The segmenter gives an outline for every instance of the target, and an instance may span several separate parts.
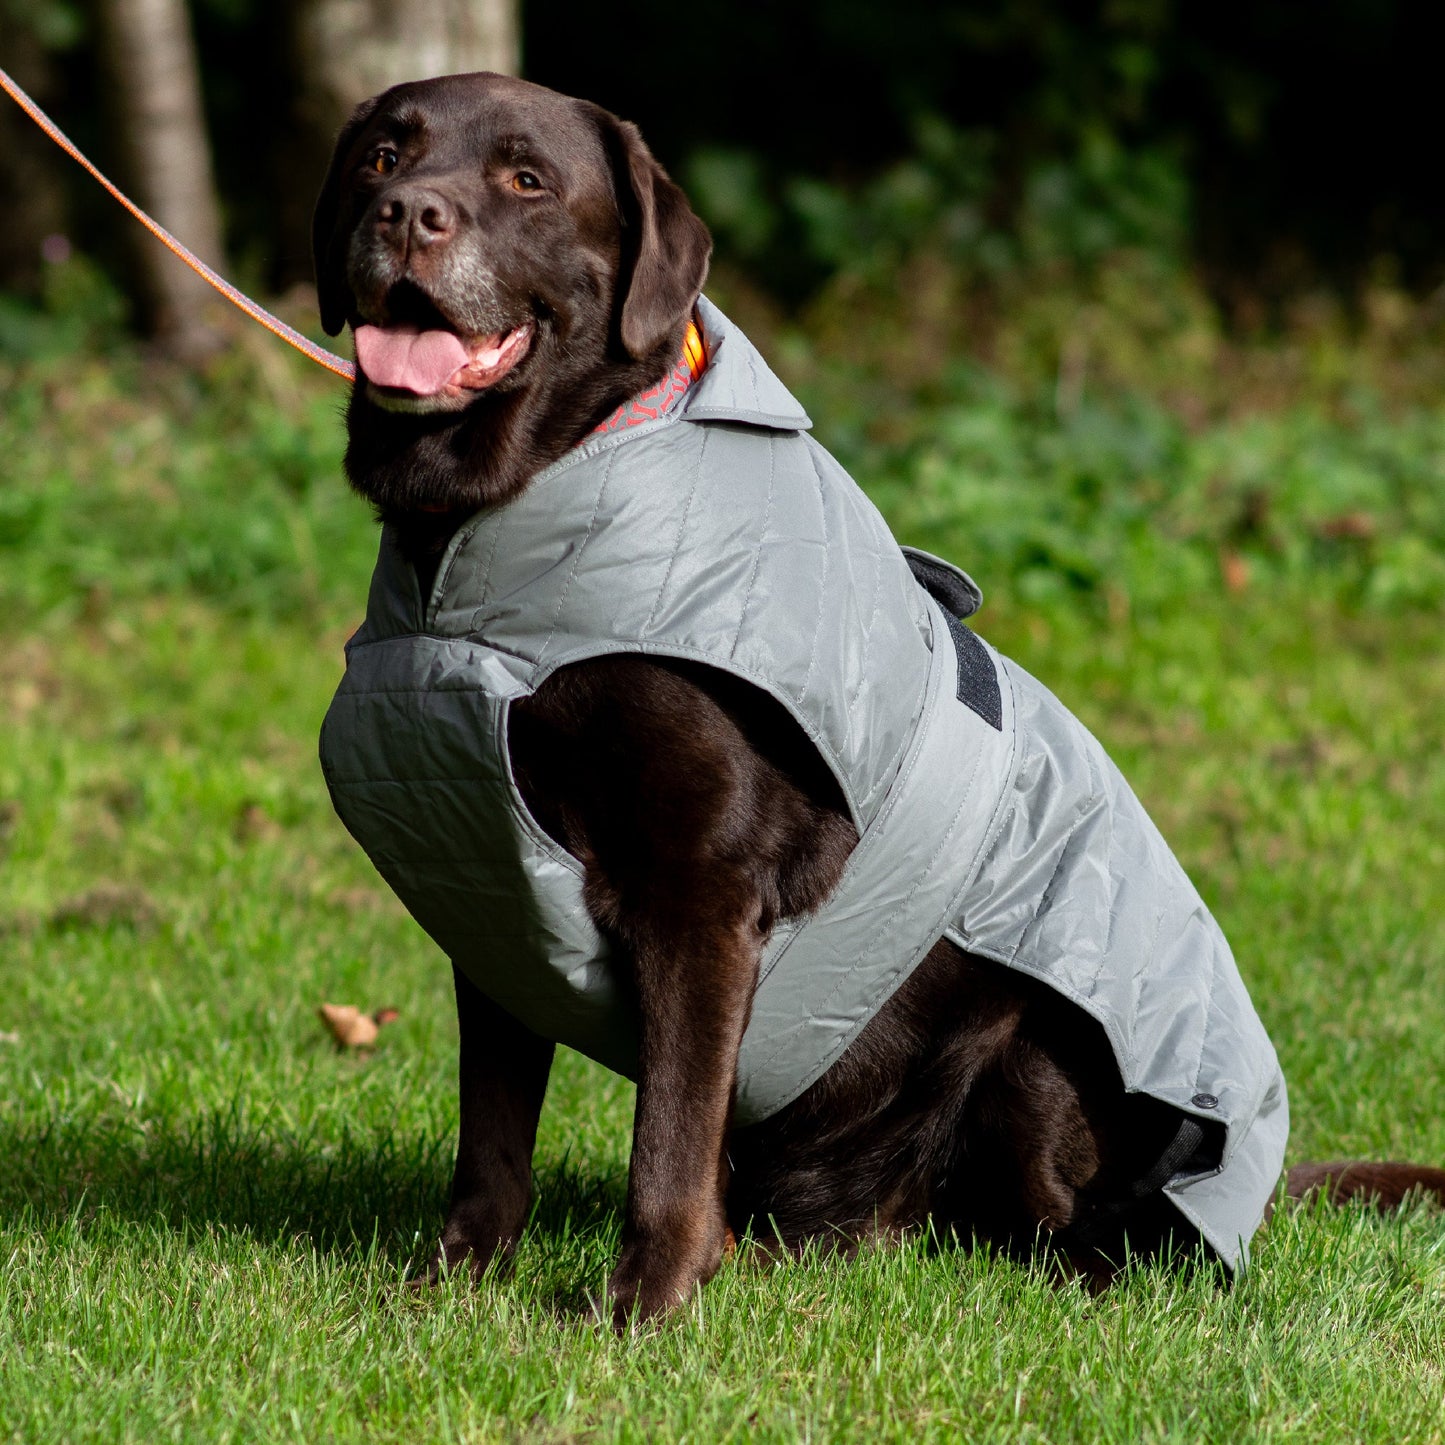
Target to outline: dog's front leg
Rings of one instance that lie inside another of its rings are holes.
[[[685,664],[619,657],[574,664],[556,671],[536,694],[514,706],[509,742],[519,787],[536,820],[584,865],[588,913],[614,945],[615,960],[634,988],[639,1038],[636,1109],[622,1252],[607,1291],[616,1324],[673,1309],[717,1269],[726,1246],[726,1145],[741,1041],[749,1019],[763,942],[784,905],[816,906],[804,888],[785,894],[779,882],[789,861],[808,854],[824,818],[791,778],[751,743],[753,736],[782,752],[788,717],[760,713],[754,690]]]
[[[537,1126],[555,1046],[537,1036],[487,997],[459,970],[454,967],[459,1029],[460,1118],[458,1148],[450,1205],[435,1263],[450,1267],[465,1263],[477,1274],[498,1254],[509,1253],[527,1220],[532,1195],[531,1168]]]
[[[641,1023],[638,1082],[622,1253],[608,1286],[615,1325],[619,1328],[676,1307],[717,1270],[728,1238],[724,1201],[727,1182],[726,1145],[739,1048],[751,1007],[760,950],[758,930],[736,916],[715,916],[720,880],[699,878],[690,885],[695,907],[652,911],[630,931]]]

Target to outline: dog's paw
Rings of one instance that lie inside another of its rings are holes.
[[[709,1233],[706,1243],[686,1240],[680,1233],[664,1244],[645,1244],[635,1241],[625,1246],[608,1284],[604,1311],[617,1333],[625,1333],[668,1314],[687,1302],[697,1289],[715,1274],[723,1260],[734,1252],[737,1244],[731,1231],[725,1225]]]
[[[508,1268],[512,1260],[516,1243],[516,1234],[504,1234],[488,1221],[480,1221],[455,1213],[448,1220],[425,1273],[411,1282],[417,1290],[434,1287],[447,1277],[460,1273],[464,1274],[474,1283],[480,1282],[487,1274]]]
[[[620,1263],[609,1281],[605,1299],[595,1304],[600,1320],[609,1322],[616,1333],[622,1335],[633,1332],[652,1322],[658,1321],[684,1303],[702,1282],[701,1276],[688,1272],[669,1271],[661,1278],[640,1277]]]
[[[486,1270],[486,1265],[478,1264],[476,1257],[470,1253],[462,1253],[451,1256],[439,1245],[432,1255],[425,1269],[407,1281],[407,1288],[416,1293],[423,1293],[434,1289],[448,1278],[462,1272],[473,1283],[478,1282]]]

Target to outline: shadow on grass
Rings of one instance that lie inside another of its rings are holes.
[[[33,1128],[0,1118],[0,1223],[45,1227],[105,1216],[182,1231],[236,1231],[265,1244],[303,1240],[324,1254],[367,1254],[409,1276],[424,1273],[442,1224],[452,1172],[454,1141],[450,1134],[346,1132],[323,1139],[290,1134],[270,1120],[251,1120],[240,1106],[191,1116],[53,1121]],[[625,1183],[613,1176],[580,1172],[565,1158],[540,1170],[536,1182],[536,1204],[526,1237],[543,1251],[617,1235],[624,1199]]]
[[[426,1278],[445,1212],[452,1168],[453,1136],[422,1130],[335,1132],[324,1138],[289,1132],[272,1117],[249,1117],[240,1104],[204,1113],[57,1120],[29,1128],[0,1118],[0,1227],[40,1230],[113,1221],[201,1236],[219,1232],[245,1235],[262,1248],[302,1246],[343,1261],[364,1259],[387,1274],[418,1283]],[[577,1169],[566,1156],[540,1169],[518,1274],[531,1301],[560,1320],[588,1317],[618,1244],[626,1183],[618,1174]],[[926,1254],[982,1251],[1002,1262],[1040,1272],[1054,1284],[1080,1283],[1092,1294],[1108,1288],[1112,1273],[1083,1270],[1043,1238],[989,1244],[931,1226],[923,1232]],[[752,1231],[745,1249],[752,1266],[765,1270],[786,1257],[851,1257],[856,1240],[816,1241],[800,1252],[775,1244],[763,1226]],[[1225,1285],[1223,1268],[1186,1244],[1171,1262],[1185,1276],[1202,1269]],[[874,1244],[896,1244],[899,1237],[885,1233]],[[1121,1244],[1116,1260],[1130,1257]]]

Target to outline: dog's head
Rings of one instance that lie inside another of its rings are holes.
[[[313,243],[322,322],[330,335],[354,327],[359,373],[352,400],[347,468],[354,484],[387,514],[464,510],[505,499],[630,394],[659,379],[675,360],[690,311],[706,275],[709,234],[632,127],[598,107],[507,76],[474,73],[400,85],[361,105],[341,133],[314,215]]]

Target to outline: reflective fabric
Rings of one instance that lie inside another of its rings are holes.
[[[723,669],[769,692],[796,718],[837,779],[861,839],[834,894],[814,916],[780,923],[769,941],[739,1062],[737,1120],[766,1119],[824,1074],[940,936],[1046,982],[1102,1023],[1126,1085],[1225,1126],[1222,1169],[1169,1182],[1168,1194],[1229,1264],[1238,1262],[1278,1178],[1288,1121],[1283,1078],[1220,931],[1134,796],[1094,739],[1042,686],[995,653],[1000,713],[959,701],[957,643],[877,512],[838,464],[807,435],[808,419],[740,333],[702,301],[710,368],[666,417],[590,439],[544,472],[511,504],[472,518],[455,536],[424,603],[413,571],[384,534],[364,625],[348,648],[348,668],[322,730],[321,757],[337,811],[420,924],[481,988],[528,1026],[628,1075],[636,1072],[636,1021],[582,900],[582,867],[535,826],[509,773],[507,709],[564,664],[620,651],[690,659]],[[933,594],[976,606],[977,588],[948,564],[918,559]]]

